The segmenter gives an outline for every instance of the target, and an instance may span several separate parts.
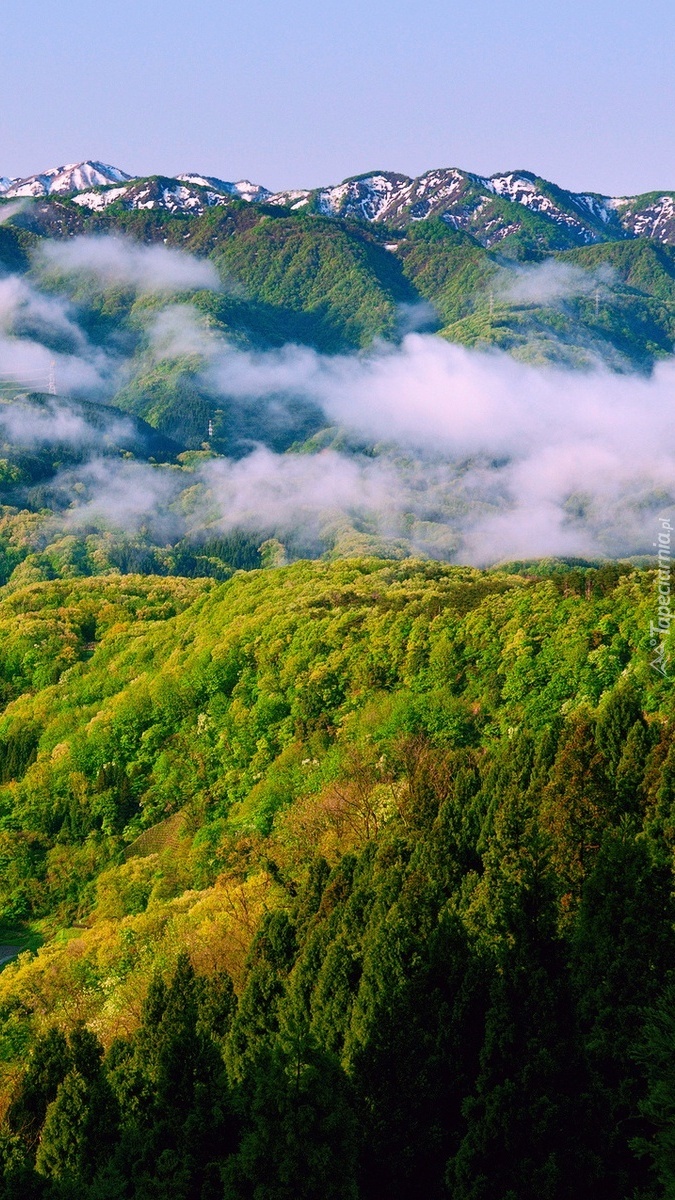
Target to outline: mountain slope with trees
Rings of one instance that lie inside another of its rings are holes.
[[[648,665],[654,573],[609,564],[600,569],[544,564],[520,575],[423,564],[352,560],[241,574],[226,583],[130,577],[45,583],[11,593],[2,602],[2,913],[10,931],[30,928],[45,940],[0,974],[4,1195],[53,1197],[380,1197],[568,1197],[657,1198],[672,1188],[669,1055],[674,944],[671,689]]]

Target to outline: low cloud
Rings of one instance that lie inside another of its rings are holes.
[[[140,522],[160,525],[169,507],[174,521],[197,534],[207,528],[236,528],[330,541],[331,531],[349,525],[378,536],[402,539],[419,551],[478,563],[551,554],[588,555],[650,552],[655,511],[671,503],[675,479],[675,360],[660,363],[649,378],[597,368],[586,372],[527,366],[504,353],[471,351],[430,334],[411,332],[398,344],[381,344],[361,354],[324,355],[297,344],[263,352],[238,348],[189,305],[168,302],[147,320],[148,353],[157,361],[189,355],[197,360],[198,386],[236,423],[237,409],[246,411],[252,452],[238,461],[220,458],[196,466],[193,476],[134,463],[93,464],[68,521],[100,520],[135,529]],[[40,291],[36,284],[12,278],[0,281],[0,376],[17,379],[46,372],[56,359],[59,391],[91,396],[113,395],[116,382],[132,375],[138,361],[89,343],[73,304]],[[78,238],[45,246],[40,263],[79,276],[167,293],[219,285],[214,265],[163,247],[141,246],[116,238]],[[370,448],[368,453],[274,454],[269,446],[272,415],[287,411],[291,420],[300,401],[324,414],[325,425],[344,432],[343,444]],[[611,284],[611,276],[551,262],[509,273],[509,295],[525,303],[552,303]],[[42,435],[51,420],[56,437],[62,416],[43,417]],[[70,350],[53,351],[47,343],[59,338]],[[74,420],[71,437],[87,437]]]
[[[304,348],[291,347],[258,355],[227,348],[212,358],[208,371],[213,385],[239,398],[277,394],[299,395],[320,405],[331,421],[393,456],[407,451],[454,478],[459,463],[476,460],[486,464],[461,477],[481,528],[472,531],[470,518],[463,522],[463,552],[474,561],[547,554],[632,554],[648,549],[652,540],[649,514],[675,487],[675,363],[660,363],[651,377],[613,374],[601,369],[584,372],[526,366],[499,352],[479,353],[450,344],[434,336],[412,334],[398,348],[380,349],[366,356],[324,357]],[[498,515],[487,515],[495,502],[501,510]]]
[[[550,306],[598,292],[604,297],[617,279],[616,271],[609,265],[602,264],[594,270],[587,270],[572,264],[549,259],[537,265],[515,265],[499,272],[492,285],[495,296],[499,299],[514,304]]]
[[[4,403],[0,402],[0,440],[14,446],[28,449],[53,445],[95,449],[106,442],[117,442],[127,440],[133,436],[132,423],[122,418],[115,418],[111,413],[111,419],[104,427],[92,425],[76,407],[66,406],[55,401],[40,405],[25,403]]]
[[[368,355],[323,356],[305,347],[287,346],[280,350],[257,353],[239,350],[221,343],[212,354],[205,373],[215,391],[242,399],[262,398],[270,394],[289,394],[319,403],[330,419],[374,440],[457,455],[485,454],[522,456],[550,444],[586,442],[615,448],[626,466],[669,445],[675,447],[675,410],[672,405],[675,365],[671,360],[657,365],[652,376],[620,375],[601,369],[583,372],[550,367],[534,367],[515,361],[503,352],[475,352],[431,335],[410,334],[399,347],[381,348]]]
[[[358,456],[349,457],[331,450],[324,450],[315,455],[275,454],[262,447],[237,462],[219,459],[206,463],[200,474],[208,490],[211,504],[216,508],[221,527],[288,534],[300,530],[303,536],[316,536],[324,526],[342,516],[370,518],[377,514],[378,530],[384,526],[395,528],[401,509],[398,471],[385,460],[371,460]]]
[[[204,318],[200,319],[194,308],[187,304],[175,304],[167,307],[157,314],[153,314],[147,325],[147,335],[152,356],[158,361],[186,356],[197,356],[209,361],[219,354],[224,345],[223,339],[210,328]]]
[[[409,333],[421,331],[428,331],[439,327],[441,323],[438,312],[433,305],[425,301],[421,301],[414,303],[400,303],[397,310],[399,335],[404,336]]]
[[[54,491],[64,496],[71,496],[70,507],[63,517],[68,529],[99,528],[113,528],[134,532],[151,525],[156,536],[178,536],[181,530],[180,518],[169,511],[170,504],[175,500],[181,485],[185,486],[185,480],[179,478],[179,473],[168,468],[154,468],[148,464],[122,460],[94,458],[83,468],[61,472],[54,484]]]
[[[47,392],[52,375],[60,394],[87,398],[104,398],[114,391],[124,370],[119,354],[91,344],[81,325],[77,308],[66,298],[44,292],[25,276],[10,275],[0,280],[0,383],[14,383],[26,391]]]
[[[27,199],[22,199],[11,202],[7,201],[0,204],[0,225],[5,224],[15,216],[19,215],[28,205],[31,202]]]
[[[55,338],[66,342],[75,353],[84,353],[87,348],[87,340],[79,326],[75,309],[67,300],[41,292],[24,278],[15,275],[0,279],[0,330],[17,335],[27,335],[48,340]]]
[[[90,357],[55,352],[34,339],[8,336],[0,334],[0,388],[7,386],[27,392],[47,392],[53,369],[59,393],[84,398],[100,398],[110,394],[114,389],[113,377],[116,370],[115,364],[102,352],[93,351]]]
[[[199,259],[174,249],[159,245],[144,245],[116,236],[81,237],[63,241],[48,241],[42,247],[38,260],[45,269],[68,275],[74,275],[92,279],[103,286],[120,285],[132,288],[142,293],[175,293],[201,289],[220,290],[220,279],[213,263],[206,259]]]

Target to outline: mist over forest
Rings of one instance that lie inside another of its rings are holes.
[[[129,212],[83,231],[65,200],[47,207],[16,200],[1,204],[4,274],[0,281],[0,367],[6,496],[9,506],[36,515],[22,539],[28,556],[40,555],[62,535],[142,541],[160,570],[158,549],[185,545],[193,556],[204,543],[240,536],[253,548],[274,539],[280,558],[372,553],[396,558],[410,554],[475,565],[543,557],[622,558],[651,554],[655,518],[672,504],[673,434],[670,401],[674,368],[668,352],[648,336],[645,306],[667,313],[675,270],[665,259],[649,294],[626,282],[626,261],[613,264],[609,255],[565,251],[534,262],[492,253],[437,220],[414,226],[393,249],[355,223],[279,214],[234,200],[226,209],[189,219]],[[654,249],[635,242],[628,274]],[[54,208],[66,228],[53,235]]]

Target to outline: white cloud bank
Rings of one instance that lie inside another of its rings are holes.
[[[157,359],[192,353],[203,359],[202,383],[215,399],[264,406],[302,398],[322,408],[327,422],[378,448],[375,458],[330,452],[319,455],[277,455],[261,447],[241,461],[216,460],[201,467],[197,479],[222,528],[319,530],[344,513],[389,536],[405,536],[420,546],[458,547],[457,558],[482,563],[517,557],[640,553],[651,550],[655,512],[671,503],[675,482],[675,359],[660,363],[650,377],[598,369],[583,372],[525,365],[500,352],[481,353],[453,345],[433,335],[410,332],[397,347],[381,345],[364,354],[326,356],[296,345],[258,353],[234,348],[187,305],[167,304],[147,328],[151,349]],[[72,353],[58,356],[59,377],[64,389],[100,389],[121,367],[89,344],[69,303],[45,295],[21,279],[0,280],[0,375],[18,376],[32,368],[46,369],[52,354],[40,340],[40,332],[70,339]],[[69,273],[165,293],[220,286],[213,264],[158,246],[143,246],[108,237],[47,243],[41,263]],[[129,464],[119,489],[110,464],[90,485],[120,518],[133,523],[175,495],[170,487],[154,482],[153,469]],[[601,278],[550,264],[518,274],[511,284],[524,300],[584,293],[601,284]],[[132,505],[122,503],[135,469],[139,474]],[[30,338],[13,336],[20,322],[34,331]]]
[[[476,561],[550,554],[635,553],[652,547],[652,510],[675,490],[675,361],[659,363],[651,376],[615,374],[601,368],[585,372],[527,366],[500,352],[478,353],[429,335],[410,334],[398,348],[383,348],[364,356],[324,357],[307,348],[287,347],[280,351],[252,354],[210,343],[208,377],[220,392],[246,400],[274,395],[301,396],[322,406],[329,420],[370,441],[415,454],[438,478],[440,457],[453,465],[464,459],[478,462],[465,478],[465,489],[481,518],[474,529],[465,521],[464,553]],[[496,501],[504,511],[489,517],[485,511]],[[447,466],[448,479],[454,477],[454,468]]]
[[[143,245],[118,236],[107,235],[93,237],[81,236],[62,241],[49,241],[44,243],[39,258],[43,267],[65,274],[92,278],[103,285],[124,285],[144,293],[173,293],[201,289],[220,290],[220,279],[213,263],[161,245]]]

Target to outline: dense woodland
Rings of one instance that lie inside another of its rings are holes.
[[[236,573],[229,581],[129,576],[53,580],[9,591],[0,602],[0,671],[5,709],[0,725],[2,941],[28,947],[0,973],[3,1196],[131,1200],[451,1198],[455,1200],[555,1200],[590,1195],[615,1200],[650,1200],[675,1194],[673,1041],[675,1037],[674,758],[671,684],[650,669],[649,626],[654,604],[653,570],[542,564],[510,574],[406,561],[351,560]]]

